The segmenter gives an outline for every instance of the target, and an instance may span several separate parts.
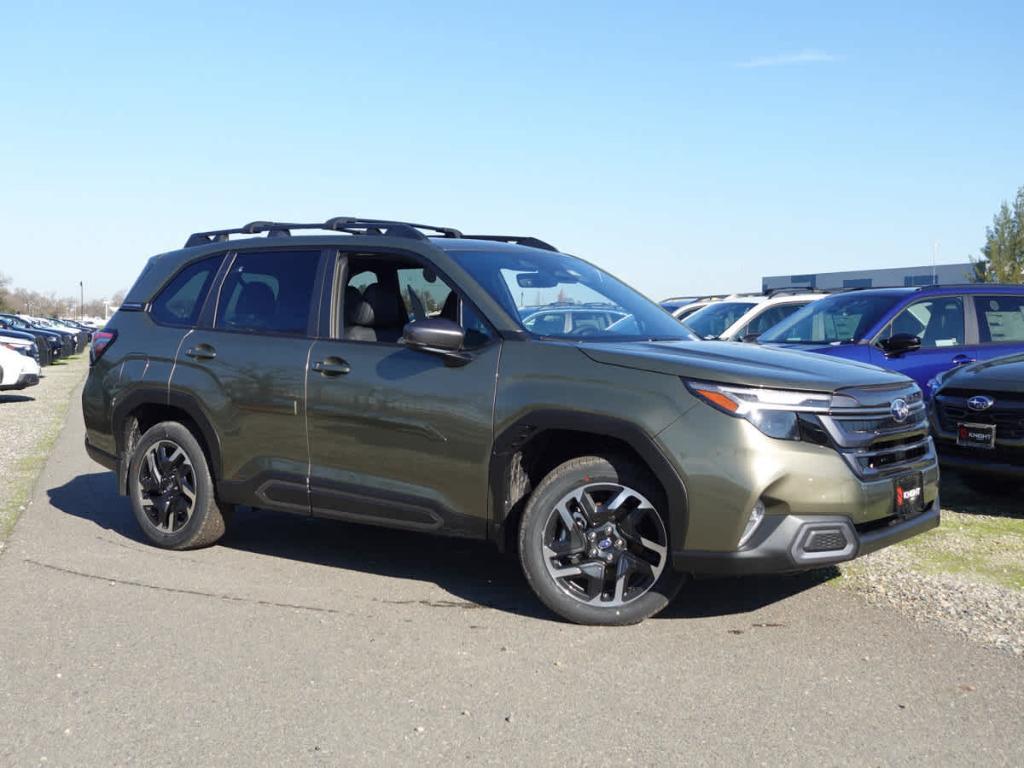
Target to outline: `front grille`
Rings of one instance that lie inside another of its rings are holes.
[[[914,384],[895,388],[865,388],[837,393],[828,414],[820,417],[835,446],[858,476],[868,479],[893,476],[908,470],[920,469],[935,461],[933,442],[929,436],[927,413],[921,392]],[[909,407],[909,416],[899,421],[892,411],[892,404],[899,399],[904,400]]]
[[[974,411],[966,406],[969,398],[980,393],[964,390],[944,390],[935,397],[936,413],[939,425],[944,432],[955,432],[959,423],[964,422],[996,425],[996,440],[1008,440],[1015,441],[1024,440],[1024,396],[1018,394],[1002,393],[986,393],[995,401],[992,407],[983,411]]]

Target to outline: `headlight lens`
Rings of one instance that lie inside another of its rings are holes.
[[[830,394],[784,390],[738,387],[700,381],[684,381],[690,392],[713,407],[732,416],[745,419],[767,436],[787,440],[805,440],[820,444],[825,436],[823,428],[814,413],[828,411],[832,399]]]

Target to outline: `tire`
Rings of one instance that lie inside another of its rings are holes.
[[[211,545],[220,539],[226,530],[231,507],[218,503],[205,453],[192,433],[180,423],[170,421],[157,424],[143,434],[132,451],[128,472],[128,490],[134,514],[147,539],[159,547],[176,550],[194,549]]]
[[[556,614],[574,623],[597,625],[626,625],[638,623],[663,610],[676,595],[686,578],[671,568],[665,496],[647,468],[623,457],[585,456],[565,462],[551,471],[541,482],[528,500],[520,523],[518,549],[525,577],[538,598]]]

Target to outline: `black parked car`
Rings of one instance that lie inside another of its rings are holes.
[[[933,381],[932,426],[942,465],[959,471],[970,485],[980,490],[991,490],[995,485],[1024,484],[1024,354],[1016,354],[954,369]]]
[[[51,364],[59,354],[61,346],[61,338],[56,334],[51,334],[50,332],[34,328],[17,317],[9,315],[0,315],[0,333],[11,333],[26,334],[33,338],[36,344],[38,355],[38,362],[42,366]]]

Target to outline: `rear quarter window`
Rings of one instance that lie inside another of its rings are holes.
[[[978,323],[980,342],[985,343],[1001,343],[1024,342],[1024,296],[999,295],[1001,296],[974,296],[974,302]]]
[[[197,262],[187,267],[177,274],[152,303],[150,313],[155,322],[165,325],[180,326],[191,326],[195,324],[209,288],[222,260],[222,255]]]

